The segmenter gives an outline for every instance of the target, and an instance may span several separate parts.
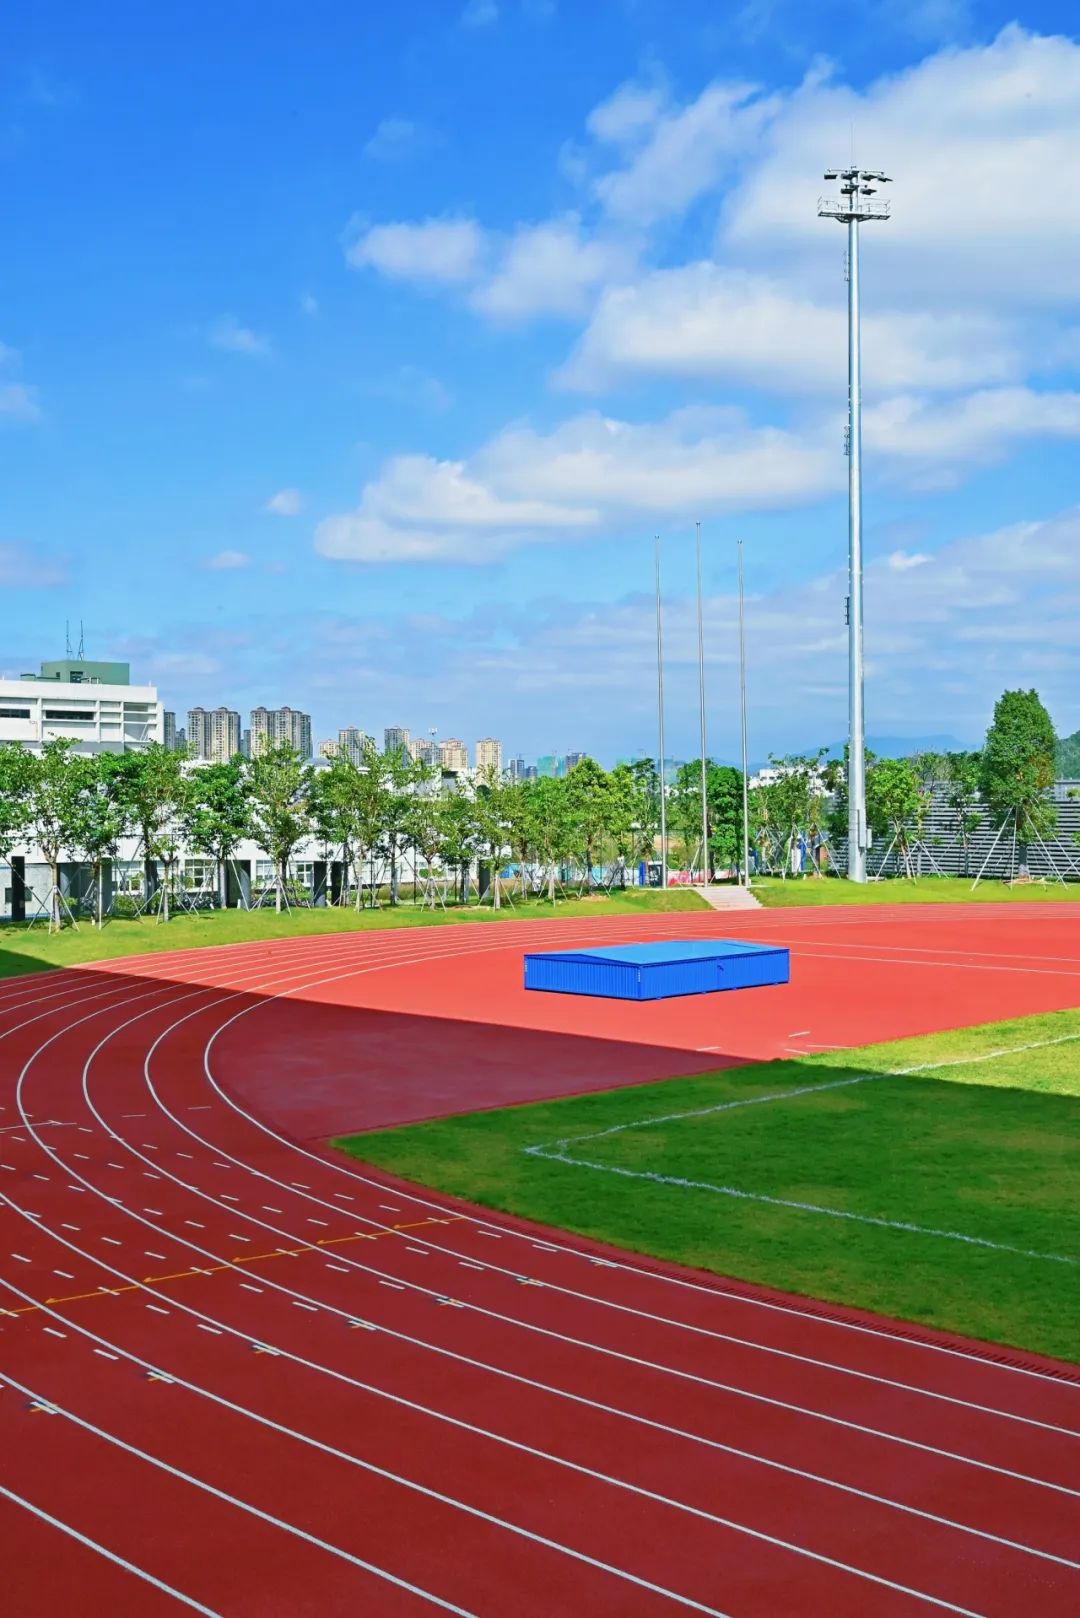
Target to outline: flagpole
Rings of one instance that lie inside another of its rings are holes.
[[[707,793],[706,720],[704,673],[703,611],[701,553],[701,526],[700,521],[695,524],[695,544],[696,556],[699,707],[701,788],[702,856],[703,885],[709,881],[709,847]]]
[[[745,627],[743,543],[740,538],[737,543],[738,577],[738,616],[739,638],[741,747],[743,827],[742,848],[742,884],[748,888],[750,883],[749,862],[747,707],[746,684]]]
[[[668,854],[666,818],[664,712],[663,671],[663,649],[661,605],[660,538],[658,534],[654,537],[655,551],[656,597],[658,731],[659,757],[659,797],[661,856],[661,888],[666,891],[668,879],[667,859]]]

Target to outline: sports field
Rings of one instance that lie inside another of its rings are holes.
[[[344,1148],[395,1173],[492,1207],[682,1263],[1065,1357],[1080,1355],[1080,1011],[1070,1011],[881,1045],[743,1066],[680,1080],[462,1116],[347,1139]]]
[[[21,1618],[195,1611],[213,1618],[405,1618],[446,1611],[464,1618],[652,1618],[683,1611],[723,1618],[905,1618],[914,1613],[1071,1618],[1080,1610],[1080,1366],[820,1300],[833,1283],[813,1243],[880,1244],[880,1272],[965,1234],[1002,1311],[1026,1284],[1039,1294],[1022,1312],[1028,1346],[1041,1317],[1066,1358],[1076,1220],[1066,1200],[1075,1087],[1065,1074],[1080,984],[1077,907],[1008,905],[744,912],[737,930],[792,948],[790,985],[637,1007],[523,992],[522,952],[535,947],[731,934],[731,916],[613,914],[248,940],[14,977],[0,986],[0,1535],[19,1552],[4,1562],[1,1604]],[[588,1127],[546,1129],[490,1167],[599,1185],[686,1162],[719,1191],[629,1179],[636,1209],[655,1191],[679,1207],[724,1205],[747,1250],[788,1265],[795,1293],[672,1263],[447,1196],[329,1147],[328,1138],[522,1102],[515,1116],[564,1116],[558,1096]],[[1044,1065],[1035,1084],[1015,1054],[958,1070],[884,1076],[855,1046],[906,1039],[905,1065],[941,1059],[942,1029],[969,1056],[1002,1039],[970,1031],[992,1019],[1037,1019]],[[570,1137],[686,1108],[697,1096],[752,1104],[585,1142]],[[927,1214],[954,1223],[942,1236],[894,1229],[914,1185]],[[950,1285],[936,1258],[921,1260],[927,1318]],[[516,1150],[560,1141],[597,1170]],[[793,1191],[829,1213],[762,1200]]]

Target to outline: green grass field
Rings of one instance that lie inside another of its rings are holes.
[[[755,878],[751,887],[754,894],[765,907],[816,905],[851,905],[943,903],[1040,902],[1080,901],[1080,883],[1034,883],[1013,885],[1000,881],[982,881],[973,891],[971,878],[925,876],[916,881],[896,877],[859,885],[836,877]]]
[[[497,1208],[683,1263],[1074,1360],[1080,1359],[1080,1011],[1070,1011],[851,1051],[779,1062],[352,1137],[337,1144],[350,1153],[403,1176]]]
[[[152,919],[109,921],[101,932],[87,922],[50,936],[40,921],[33,926],[0,924],[0,977],[137,954],[306,935],[421,926],[440,926],[468,922],[496,923],[543,917],[651,914],[705,909],[704,901],[690,890],[633,890],[557,901],[554,907],[545,901],[516,902],[495,912],[489,905],[423,911],[409,902],[363,911],[333,908],[301,909],[279,916],[267,908],[248,912],[233,910],[181,915],[164,924]]]

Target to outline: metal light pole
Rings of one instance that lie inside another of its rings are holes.
[[[738,579],[738,617],[739,639],[740,692],[743,833],[742,838],[742,884],[748,888],[750,884],[749,863],[747,711],[746,682],[744,589],[743,543],[740,538],[737,543]]]
[[[862,883],[866,882],[866,857],[868,844],[865,793],[865,763],[861,443],[861,360],[859,256],[859,223],[889,218],[889,203],[874,199],[881,185],[889,182],[884,173],[851,168],[826,171],[824,178],[841,180],[839,201],[820,197],[817,214],[848,225],[848,321],[849,591],[847,601],[849,640],[849,738],[847,780],[848,798],[848,879]]]
[[[661,605],[660,538],[657,534],[654,539],[655,549],[656,602],[657,668],[659,771],[659,802],[661,849],[661,889],[667,891],[667,851],[665,776],[664,703],[663,686],[663,651]]]
[[[703,615],[701,555],[701,525],[698,521],[695,526],[697,597],[697,623],[699,690],[699,727],[700,731],[702,854],[703,886],[709,882],[709,848],[707,791],[706,730],[704,667]]]

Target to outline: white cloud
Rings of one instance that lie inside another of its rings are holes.
[[[289,487],[279,490],[266,501],[263,507],[264,512],[284,517],[293,517],[299,515],[303,509],[304,501],[299,489]]]
[[[728,377],[779,391],[837,392],[846,378],[847,316],[840,303],[824,304],[781,281],[700,261],[677,269],[655,271],[632,285],[605,289],[583,338],[560,376],[566,386],[601,390],[626,379],[662,375],[703,379]],[[1020,348],[1000,321],[982,313],[869,312],[862,319],[866,374],[876,391],[913,388],[950,389],[1015,378],[1021,368]]]
[[[485,254],[485,234],[475,222],[466,218],[431,219],[419,223],[395,223],[370,227],[347,250],[347,261],[354,267],[372,267],[388,277],[422,282],[467,283],[480,274]]]
[[[920,300],[929,294],[937,301],[1055,304],[1072,299],[1080,271],[1080,234],[1065,199],[1080,192],[1080,43],[1064,37],[1037,37],[1012,24],[988,45],[940,51],[901,73],[880,77],[863,92],[816,78],[775,104],[759,160],[728,201],[720,237],[721,251],[775,257],[781,253],[813,258],[819,270],[838,259],[838,231],[815,217],[814,192],[821,169],[847,155],[854,121],[860,162],[883,167],[895,178],[890,222],[872,227],[871,287]]]
[[[654,120],[645,143],[626,166],[609,172],[595,182],[596,196],[612,216],[635,226],[646,226],[670,216],[677,216],[718,183],[736,159],[752,151],[776,109],[776,100],[761,97],[755,85],[712,83],[688,106],[666,110]],[[624,86],[622,107],[599,109],[601,130],[625,122],[628,92]]]
[[[493,25],[498,19],[499,11],[496,0],[468,0],[460,16],[460,22],[464,27],[477,28]]]
[[[510,428],[485,445],[469,462],[440,462],[425,456],[396,456],[364,490],[358,511],[326,519],[316,531],[316,548],[326,556],[376,562],[434,560],[483,564],[525,545],[580,539],[620,524],[679,514],[784,507],[836,491],[843,483],[843,457],[821,436],[804,439],[779,429],[751,427],[736,411],[700,410],[677,412],[662,423],[640,426],[589,413],[544,434],[527,427]]]
[[[246,553],[236,550],[225,549],[204,560],[201,565],[205,570],[218,571],[227,571],[244,569],[251,565],[251,557]]]
[[[211,345],[225,351],[257,358],[268,357],[272,351],[272,345],[268,337],[240,324],[233,314],[225,314],[218,319],[210,329],[209,338]]]
[[[364,155],[378,160],[392,160],[403,156],[415,148],[419,135],[417,125],[409,119],[397,117],[388,117],[381,120],[363,148]]]
[[[894,571],[903,572],[926,564],[931,558],[924,553],[910,553],[903,550],[895,550],[886,557],[886,566]]]
[[[322,554],[331,558],[386,563],[440,560],[467,563],[486,562],[521,543],[523,532],[564,531],[592,523],[595,513],[539,499],[506,499],[471,475],[462,462],[437,461],[429,456],[399,456],[389,461],[377,480],[365,486],[358,511],[327,518],[316,528],[315,547]]]
[[[66,568],[54,559],[43,556],[32,548],[12,543],[0,543],[0,588],[50,588],[66,583],[68,577]]]
[[[24,384],[13,382],[0,382],[0,420],[17,423],[28,424],[42,420],[42,411],[39,403],[37,389]]]
[[[630,81],[622,85],[606,100],[593,109],[586,121],[587,130],[597,141],[619,147],[637,144],[655,127],[666,104],[666,96],[661,88]]]
[[[0,378],[0,422],[19,424],[35,423],[43,419],[37,389],[21,382]],[[20,362],[19,351],[0,342],[0,369],[9,372],[18,370]]]
[[[317,299],[312,293],[305,293],[300,296],[299,303],[301,312],[310,317],[314,317],[318,315],[319,311],[319,304]]]
[[[578,215],[519,227],[505,249],[494,273],[474,291],[470,300],[474,308],[495,319],[515,320],[539,314],[576,315],[587,307],[589,296],[598,285],[629,272],[635,260],[634,250],[624,241],[585,238]]]
[[[930,487],[941,481],[941,469],[950,472],[958,467],[989,463],[999,459],[1019,441],[1035,437],[1080,438],[1080,392],[1037,392],[1025,387],[985,389],[955,399],[933,402],[909,396],[898,396],[867,410],[864,415],[864,441],[870,449],[903,464],[905,477],[921,470]]]

